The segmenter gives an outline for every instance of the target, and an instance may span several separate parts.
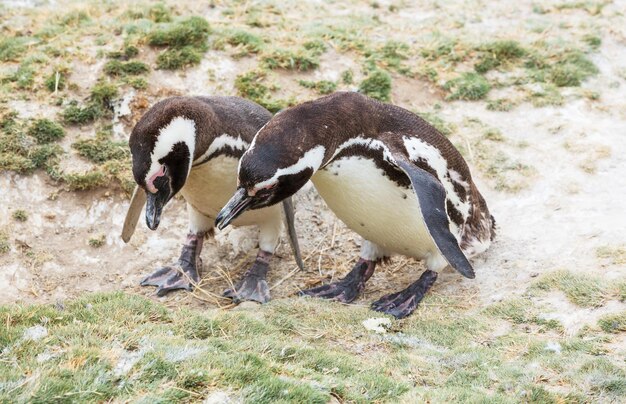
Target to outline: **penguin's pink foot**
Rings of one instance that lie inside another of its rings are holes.
[[[243,301],[255,301],[261,303],[267,303],[270,299],[270,290],[266,278],[269,267],[269,260],[273,254],[260,250],[254,263],[250,269],[246,272],[240,281],[236,283],[232,289],[228,289],[224,291],[223,296],[233,299],[234,303],[239,303]]]
[[[366,281],[370,278],[374,271],[376,265],[376,261],[367,260],[360,258],[351,271],[342,279],[337,282],[301,291],[300,296],[309,296],[337,300],[344,303],[349,303],[355,300],[364,290]]]
[[[417,307],[427,292],[437,279],[437,272],[426,270],[418,280],[402,291],[386,295],[374,302],[371,306],[373,310],[385,313],[393,316],[398,319],[404,318],[410,315]]]
[[[200,257],[201,244],[203,239],[201,235],[190,234],[187,239],[187,243],[183,246],[181,254],[177,263],[171,266],[162,267],[143,279],[140,283],[141,286],[157,286],[156,292],[157,296],[163,296],[172,291],[182,289],[189,291],[198,283],[200,279],[199,275],[202,267],[202,261]]]

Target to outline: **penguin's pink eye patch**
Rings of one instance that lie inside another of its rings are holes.
[[[154,185],[154,181],[158,178],[164,176],[166,172],[165,166],[161,165],[158,171],[151,176],[147,179],[146,180],[146,187],[149,192],[153,193],[153,194],[158,192],[157,188]]]
[[[248,195],[251,196],[255,196],[257,193],[270,190],[276,186],[277,184],[278,183],[274,183],[260,187],[256,187],[251,190],[248,191]]]

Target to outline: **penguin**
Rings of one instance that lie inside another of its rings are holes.
[[[372,309],[400,318],[411,315],[436,279],[439,272],[449,265],[467,278],[475,278],[475,273],[468,259],[485,251],[495,236],[495,223],[482,196],[473,181],[467,164],[457,149],[439,132],[416,114],[397,106],[379,102],[357,92],[338,92],[328,96],[301,104],[279,112],[256,135],[250,147],[241,158],[238,172],[239,184],[237,191],[217,216],[216,225],[220,230],[244,212],[271,206],[293,195],[310,179],[329,208],[351,229],[362,237],[360,256],[351,271],[339,281],[302,291],[302,295],[334,299],[347,303],[356,299],[373,273],[377,264],[394,254],[409,256],[425,262],[426,269],[416,281],[403,290],[383,296],[372,304]]]
[[[237,187],[237,169],[240,158],[248,147],[257,131],[268,122],[272,114],[257,104],[241,98],[216,96],[199,97],[171,97],[158,102],[145,113],[132,130],[129,141],[132,158],[132,171],[137,187],[133,196],[122,235],[123,241],[128,241],[134,230],[144,201],[146,225],[152,230],[158,229],[163,207],[179,192],[187,203],[189,231],[177,263],[160,268],[141,281],[141,286],[157,286],[156,295],[162,296],[173,290],[182,289],[190,290],[199,282],[202,265],[200,255],[204,239],[213,235],[216,215]],[[225,291],[223,295],[237,301],[248,300],[266,303],[270,298],[266,275],[283,226],[283,218],[280,206],[276,205],[244,214],[232,223],[238,226],[259,226],[259,250],[252,266],[232,288]],[[293,206],[290,199],[283,199],[283,208],[291,245],[298,264],[302,269],[302,261],[293,222]]]

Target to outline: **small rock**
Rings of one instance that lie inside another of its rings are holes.
[[[367,330],[374,331],[377,333],[386,333],[386,329],[391,327],[392,321],[388,318],[384,318],[371,318],[367,319],[362,322],[363,325]]]
[[[25,330],[23,335],[23,339],[25,340],[29,340],[36,341],[41,339],[47,336],[48,334],[48,330],[44,327],[40,325],[35,325],[37,326],[30,327]]]

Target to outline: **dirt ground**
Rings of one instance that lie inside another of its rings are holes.
[[[477,182],[497,222],[497,239],[487,253],[473,260],[477,276],[472,281],[446,269],[431,292],[486,305],[523,292],[539,274],[561,269],[595,275],[611,281],[625,274],[623,262],[600,257],[596,252],[602,248],[622,248],[626,243],[626,210],[622,204],[626,192],[626,26],[597,16],[590,23],[602,32],[602,44],[590,57],[600,71],[581,85],[600,94],[598,100],[567,94],[564,105],[538,108],[525,101],[508,112],[489,111],[485,101],[446,101],[440,89],[425,81],[393,74],[392,102],[412,110],[432,110],[437,103],[439,116],[457,128],[450,139],[463,150]],[[0,226],[8,229],[12,249],[0,257],[0,304],[19,302],[57,302],[89,292],[121,290],[152,297],[169,306],[191,305],[203,308],[228,305],[229,301],[220,298],[221,292],[250,266],[256,252],[256,230],[250,228],[226,229],[204,244],[202,290],[194,293],[178,292],[162,298],[153,297],[154,289],[137,286],[142,278],[156,267],[176,261],[186,233],[186,216],[183,201],[175,200],[166,208],[158,231],[149,231],[142,218],[132,241],[126,246],[119,237],[129,199],[117,189],[80,192],[67,192],[41,171],[26,176],[3,171],[0,175]],[[307,271],[297,272],[286,239],[282,241],[269,274],[273,299],[296,299],[291,295],[301,289],[345,274],[357,257],[359,239],[329,211],[310,184],[296,196],[297,226]],[[141,93],[127,92],[116,109],[115,134],[124,141],[146,106],[169,94],[236,94],[233,84],[236,75],[256,64],[255,58],[234,59],[224,51],[209,50],[200,65],[178,72],[154,70],[148,75],[149,90]],[[453,18],[465,12],[482,17],[466,21],[465,30],[484,35],[523,36],[524,25],[530,17],[530,1],[507,2],[472,2],[472,11],[434,8],[428,1],[406,6],[398,13],[379,17],[388,25],[426,30],[425,23],[436,24],[449,12]],[[500,187],[482,170],[474,139],[486,127],[497,128],[507,140],[498,144],[498,150],[529,169],[509,172],[504,179],[521,185],[513,192]],[[397,256],[391,263],[377,270],[357,304],[366,304],[381,295],[401,289],[420,275],[422,264]],[[312,73],[280,73],[281,93],[309,99],[312,95],[292,82],[294,78],[337,79],[343,70],[359,65],[349,54],[331,50],[322,56],[320,67]],[[615,301],[596,309],[575,307],[556,292],[537,298],[550,305],[570,334],[606,313],[625,309],[626,304]],[[60,108],[36,98],[7,97],[6,107],[18,112],[21,118],[55,117]],[[77,84],[79,95],[92,86],[104,62],[93,57],[75,61],[70,81]],[[550,15],[552,28],[557,31],[560,23],[576,27],[591,19],[584,9]],[[68,147],[74,139],[93,132],[94,128],[70,128],[62,144],[72,156],[63,164],[74,169],[85,163]],[[490,97],[515,98],[517,90],[506,87],[492,90]],[[15,209],[28,211],[28,221],[20,222],[11,219]],[[202,11],[209,22],[214,25],[220,17],[214,9]],[[89,238],[105,236],[105,244],[97,249],[88,244]],[[415,32],[409,29],[395,35],[408,41]],[[155,59],[146,49],[142,60]],[[558,34],[546,29],[545,36]],[[618,7],[618,1],[606,7]]]

